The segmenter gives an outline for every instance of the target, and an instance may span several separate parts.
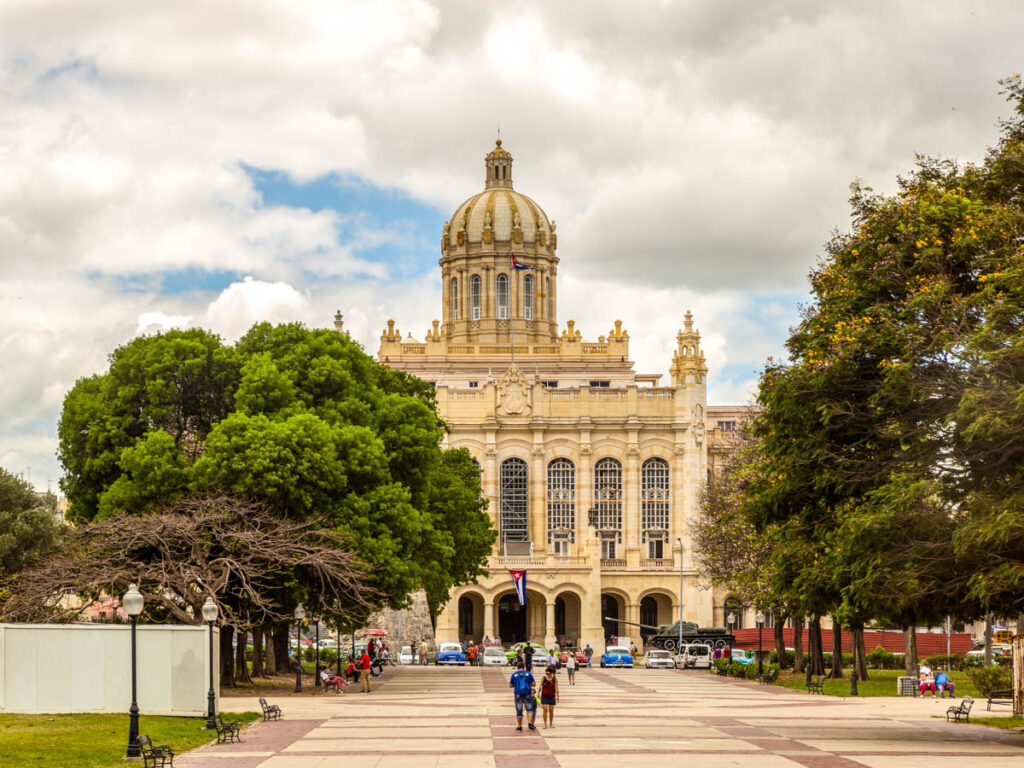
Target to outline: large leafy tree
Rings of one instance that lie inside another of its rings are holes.
[[[39,494],[23,479],[0,467],[0,580],[10,586],[14,577],[22,570],[51,553],[58,547],[61,532],[57,517],[56,499],[51,493]]]

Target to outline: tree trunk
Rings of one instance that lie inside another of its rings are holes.
[[[809,623],[809,632],[810,636],[809,641],[811,653],[812,675],[825,675],[825,669],[823,652],[823,640],[820,616],[815,615]]]
[[[273,634],[273,639],[274,653],[276,657],[276,667],[279,673],[287,674],[290,669],[290,662],[288,656],[289,637],[288,634],[289,629],[287,623],[280,622],[274,625]]]
[[[228,624],[221,627],[220,640],[221,688],[231,688],[235,687],[234,676],[234,649],[232,643],[234,628]]]
[[[247,632],[244,630],[240,630],[237,634],[238,638],[235,657],[235,678],[237,683],[253,683],[249,673],[246,661],[246,638]]]
[[[777,660],[780,671],[787,668],[786,650],[784,634],[784,619],[778,616],[774,625],[774,638]]]
[[[802,636],[803,628],[803,618],[795,615],[792,618],[794,629],[794,671],[800,673],[805,671],[805,661],[803,651],[803,640]]]
[[[263,634],[262,627],[252,627],[253,651],[252,658],[251,677],[256,678],[265,677],[263,647]]]
[[[985,617],[984,646],[984,663],[985,669],[990,669],[992,662],[992,642],[993,638],[992,621],[992,613],[987,613]]]
[[[854,664],[857,671],[858,679],[863,681],[869,679],[866,661],[866,656],[864,644],[863,626],[859,624],[850,627],[852,641],[854,653]]]
[[[264,658],[265,670],[267,677],[275,676],[278,672],[278,668],[276,660],[276,655],[274,647],[272,625],[268,625],[263,628],[265,653]]]
[[[905,662],[905,674],[916,679],[919,674],[919,663],[917,647],[916,626],[912,625],[904,628]]]
[[[1017,618],[1016,623],[1016,634],[1024,634],[1024,614],[1020,614]]]
[[[829,677],[832,679],[841,679],[843,675],[842,642],[842,627],[838,617],[832,616],[832,662]]]

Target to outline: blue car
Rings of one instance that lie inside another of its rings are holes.
[[[439,665],[445,664],[450,665],[465,665],[467,662],[467,658],[459,643],[441,643],[436,654],[436,664]]]
[[[633,658],[628,648],[617,646],[607,646],[601,657],[600,662],[600,667],[633,667]]]

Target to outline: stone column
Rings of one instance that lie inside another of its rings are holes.
[[[631,431],[629,435],[629,442],[627,449],[624,483],[624,506],[625,544],[627,552],[639,550],[641,545],[640,526],[640,476],[639,451],[636,441],[636,433]],[[641,553],[639,557],[643,557],[645,553]]]
[[[555,604],[552,598],[546,604],[544,644],[547,649],[552,649],[556,641],[555,632]]]
[[[530,537],[536,554],[542,554],[548,551],[546,532],[546,482],[544,461],[543,430],[534,430],[534,441],[531,452],[529,492],[529,507],[530,511],[529,522]]]
[[[492,305],[492,298],[495,294],[496,288],[491,266],[484,266],[482,278],[483,283],[482,288],[482,318],[494,318],[494,311]]]
[[[640,628],[627,623],[626,625],[620,625],[620,632],[629,636],[640,650],[643,644],[640,633]],[[625,617],[626,621],[633,622],[634,624],[639,623],[640,619],[639,607],[639,603],[627,603],[625,607]]]
[[[485,598],[484,609],[484,633],[492,639],[497,637],[498,633],[495,618],[496,612],[493,598]]]

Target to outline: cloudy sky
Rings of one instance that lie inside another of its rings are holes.
[[[328,326],[336,308],[371,353],[387,317],[420,338],[440,308],[438,245],[442,224],[459,202],[483,187],[483,161],[500,122],[504,145],[515,155],[515,183],[560,223],[560,320],[574,319],[589,339],[605,333],[619,317],[631,334],[638,371],[666,372],[675,331],[689,307],[704,335],[711,372],[710,402],[746,402],[764,358],[777,354],[806,294],[806,274],[834,228],[846,229],[848,185],[856,177],[885,192],[919,153],[978,159],[997,134],[996,121],[1008,113],[995,81],[1021,68],[1024,11],[1018,0],[831,3],[822,0],[633,2],[428,0],[192,2],[0,0],[0,465],[56,487],[56,424],[64,394],[77,378],[103,370],[108,352],[137,334],[174,326],[205,326],[232,340],[258,319]]]

